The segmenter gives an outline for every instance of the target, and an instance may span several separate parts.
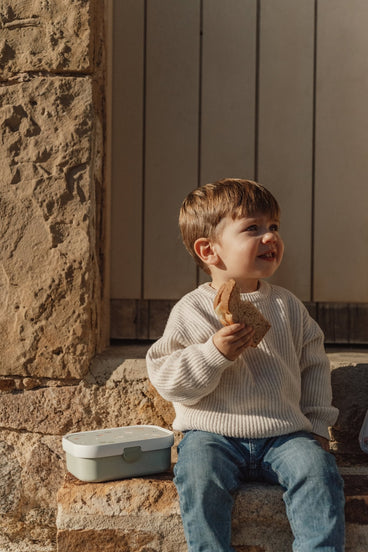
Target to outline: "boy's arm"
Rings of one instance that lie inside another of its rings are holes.
[[[189,405],[197,403],[201,399],[216,389],[224,370],[230,366],[247,347],[251,347],[253,343],[254,330],[241,324],[233,324],[223,327],[212,335],[203,343],[192,343],[179,332],[173,323],[174,330],[169,322],[162,338],[153,345],[147,354],[147,365],[149,377],[155,387],[165,399],[174,402],[182,402]]]
[[[161,395],[167,400],[173,402],[181,402],[191,406],[215,390],[223,373],[243,351],[253,343],[254,330],[241,324],[234,324],[218,329],[219,323],[213,311],[212,302],[208,305],[199,304],[194,307],[184,299],[177,309],[175,306],[171,313],[163,335],[149,350],[146,357],[148,374],[152,383]]]
[[[226,358],[213,343],[212,335],[205,343],[193,344],[188,344],[179,332],[170,332],[167,328],[164,334],[149,350],[146,358],[149,378],[162,397],[171,402],[180,402],[190,405],[197,403],[200,399],[212,392],[217,386],[224,370],[231,365],[232,361]]]
[[[338,415],[338,410],[332,406],[332,395],[330,365],[329,361],[324,349],[323,334],[321,330],[314,320],[306,314],[304,320],[304,344],[301,357],[300,364],[302,372],[301,376],[302,380],[301,395],[301,408],[306,417],[311,421],[313,433],[324,438],[329,439],[328,427],[332,425],[336,420]]]

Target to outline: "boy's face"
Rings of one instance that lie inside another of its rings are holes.
[[[218,288],[223,283],[233,277],[240,286],[243,292],[256,291],[260,279],[272,276],[279,266],[283,257],[284,245],[278,231],[280,221],[271,219],[269,214],[260,213],[250,217],[244,217],[233,220],[230,216],[221,221],[217,229],[217,237],[213,244],[213,248],[219,261],[210,268],[214,287]]]

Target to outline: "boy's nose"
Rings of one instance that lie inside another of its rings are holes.
[[[272,232],[267,232],[263,235],[262,240],[265,243],[274,242],[277,240],[277,236]]]

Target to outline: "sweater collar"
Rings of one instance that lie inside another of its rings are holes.
[[[261,301],[265,299],[270,295],[271,291],[271,285],[267,282],[263,280],[260,280],[260,286],[256,291],[248,293],[241,293],[241,300],[247,300],[253,302]],[[216,296],[217,292],[216,290],[212,288],[209,282],[199,285],[199,289],[214,300],[215,296]]]

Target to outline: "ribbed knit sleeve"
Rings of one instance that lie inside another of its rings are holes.
[[[147,357],[148,374],[152,383],[166,400],[191,406],[213,391],[217,387],[223,372],[232,362],[225,358],[214,345],[212,339],[214,332],[222,326],[214,315],[212,303],[213,299],[212,293],[200,293],[200,290],[196,290],[182,299],[172,310],[162,338],[155,343],[148,352]]]
[[[194,405],[201,399],[215,390],[223,372],[231,363],[217,349],[214,345],[211,337],[203,344],[184,345],[185,341],[179,333],[175,332],[171,333],[168,329],[162,339],[150,349],[147,358],[149,376],[153,384],[159,391],[163,398],[169,401],[190,405]]]

